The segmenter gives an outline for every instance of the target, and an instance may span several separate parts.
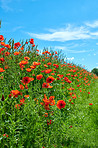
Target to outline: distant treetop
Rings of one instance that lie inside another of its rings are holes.
[[[94,68],[91,72],[97,75],[98,77],[98,68]]]

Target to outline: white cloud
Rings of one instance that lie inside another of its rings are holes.
[[[96,55],[94,52],[94,57]]]
[[[86,26],[93,28],[98,28],[98,21],[94,21],[93,23],[88,22],[84,24],[86,24]]]
[[[28,32],[26,33],[32,37],[34,37],[41,40],[50,41],[57,41],[62,42],[76,40],[90,39],[94,39],[98,38],[98,31],[94,32],[96,31],[92,31],[90,30],[92,29],[87,27],[87,22],[86,25],[78,27],[74,27],[70,24],[66,25],[68,26],[64,28],[54,29],[47,29],[48,33],[34,33]],[[95,22],[97,23],[93,23],[97,25],[98,21]]]
[[[74,26],[70,24],[67,24],[65,28],[52,29],[54,28],[44,29],[48,32],[46,33],[38,33],[26,32],[29,36],[34,37],[41,40],[50,41],[57,41],[62,42],[76,40],[91,39],[97,39],[98,37],[98,31],[96,31],[93,29],[98,27],[98,20],[97,20],[92,23],[88,22],[84,23],[84,25],[82,26]],[[98,45],[98,43],[95,44]]]
[[[90,34],[94,36],[98,36],[98,32],[91,32]]]
[[[70,61],[74,60],[74,57],[70,57],[72,58],[64,58],[64,60],[72,60]]]
[[[12,29],[13,33],[14,32],[22,28],[23,28],[23,26],[19,26]]]
[[[13,9],[8,5],[13,1],[11,0],[1,0],[1,8],[5,10],[6,11],[12,11]]]
[[[54,46],[56,47],[52,47],[56,50],[57,49],[68,50],[68,47],[64,46]]]
[[[93,49],[87,50],[74,50],[70,49],[73,47],[68,46],[70,47],[62,46],[56,46],[54,47],[55,51],[57,49],[62,49],[64,51],[72,53],[84,53],[88,52],[93,51]]]
[[[98,64],[97,62],[96,64]]]
[[[31,36],[32,37],[33,37],[37,38],[41,40],[52,41],[58,41],[63,42],[71,40],[74,40],[87,39],[91,38],[91,36],[89,32],[89,30],[88,30],[84,27],[74,27],[74,28],[70,25],[66,28],[62,28],[55,30],[49,29],[49,31],[48,29],[49,33],[44,33],[38,34],[27,32],[27,34]]]

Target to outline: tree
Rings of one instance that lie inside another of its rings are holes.
[[[91,72],[97,75],[98,77],[98,68],[94,68]]]

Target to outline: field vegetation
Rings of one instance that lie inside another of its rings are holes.
[[[6,39],[4,39],[3,35],[0,35],[0,148],[98,148],[98,132],[97,128],[98,122],[98,109],[97,105],[98,97],[98,77],[92,73],[88,71],[83,67],[76,65],[72,63],[67,63],[60,52],[44,49],[41,53],[34,44],[34,39],[32,39],[15,43],[13,39],[10,39],[6,44]]]

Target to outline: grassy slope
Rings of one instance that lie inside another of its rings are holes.
[[[82,97],[79,100],[78,98],[75,104],[76,104],[72,112],[72,114],[69,118],[67,122],[69,122],[72,127],[67,130],[66,136],[70,138],[67,138],[67,147],[76,148],[94,148],[92,147],[97,148],[98,146],[98,131],[97,127],[98,123],[98,109],[97,105],[98,97],[98,78],[93,85],[92,88],[90,85],[90,94],[88,98],[87,99]],[[93,103],[93,105],[89,105],[89,103]],[[66,146],[66,141],[65,144]]]

